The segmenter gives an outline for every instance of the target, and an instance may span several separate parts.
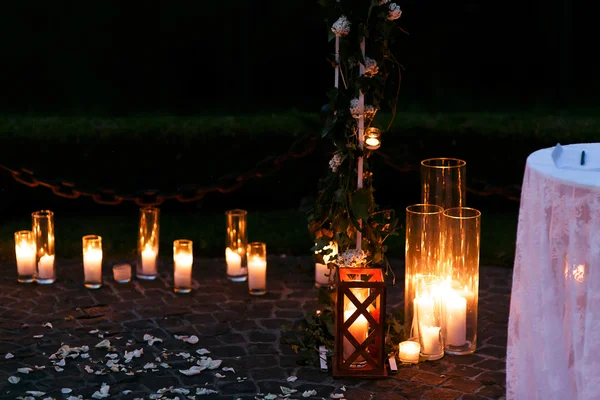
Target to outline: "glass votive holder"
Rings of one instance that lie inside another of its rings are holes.
[[[177,293],[190,293],[192,289],[192,277],[193,255],[193,242],[190,240],[184,239],[174,240],[173,249],[174,271],[174,291]]]
[[[113,266],[113,272],[114,280],[118,283],[126,283],[130,282],[131,278],[131,265],[129,264],[117,264]]]
[[[159,247],[160,219],[160,210],[156,207],[144,207],[140,209],[140,214],[138,236],[138,257],[136,271],[136,275],[138,279],[147,280],[154,280],[158,275],[158,270],[157,266],[158,262]]]
[[[366,149],[371,150],[376,150],[380,148],[381,144],[381,129],[374,127],[370,127],[366,129],[364,137],[364,145]]]
[[[102,285],[102,261],[103,257],[102,246],[102,238],[97,235],[87,235],[82,238],[83,256],[84,278],[84,284],[86,288],[93,289],[99,289]]]
[[[32,231],[26,230],[22,230],[14,233],[16,259],[18,278],[18,282],[23,283],[29,283],[34,281],[36,266],[36,249],[35,242]]]
[[[399,357],[400,361],[404,364],[418,364],[419,360],[420,352],[421,347],[419,342],[414,341],[404,341],[399,344]]]
[[[32,230],[36,246],[36,272],[35,281],[39,284],[50,284],[54,283],[56,279],[55,266],[55,253],[54,244],[55,240],[54,233],[54,213],[49,210],[40,210],[32,213]]]
[[[234,282],[242,282],[247,280],[247,259],[246,255],[247,243],[247,211],[239,209],[226,211],[226,228],[227,232],[226,241],[226,247],[225,251],[227,270],[226,272],[228,279]]]
[[[247,251],[248,263],[248,277],[249,293],[252,295],[262,295],[266,294],[266,271],[267,267],[266,254],[266,244],[261,242],[248,243]]]

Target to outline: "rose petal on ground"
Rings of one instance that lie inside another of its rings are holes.
[[[5,359],[9,359],[14,358],[14,355],[12,353],[8,353],[5,355]]]
[[[156,368],[156,365],[153,363],[146,363],[143,368],[144,369],[152,369]]]
[[[196,351],[199,355],[203,355],[210,354],[210,351],[206,350],[208,349],[202,348]]]
[[[214,394],[218,394],[218,392],[214,390],[206,388],[197,388],[196,393],[196,395],[205,395]]]
[[[94,346],[97,348],[110,348],[111,345],[109,340],[108,339],[104,339],[106,340],[103,340]]]
[[[49,322],[48,322],[44,324],[43,327],[47,327],[51,329],[53,328],[53,325]]]
[[[290,376],[287,378],[287,382],[295,382],[297,379],[297,377],[295,376]]]
[[[18,384],[16,383],[20,382],[21,378],[14,376],[10,376],[8,379],[8,381],[12,384]]]
[[[219,373],[217,373],[215,374],[216,378],[217,378],[221,379],[226,377],[226,376]]]
[[[61,359],[60,361],[56,362],[55,366],[56,365],[60,367],[62,367],[66,365],[66,363],[65,359]]]
[[[97,329],[93,329],[95,330],[91,330],[87,333],[91,334],[95,334],[99,332],[99,330]]]
[[[179,372],[187,376],[197,375],[198,374],[202,372],[202,371],[206,369],[205,367],[197,366],[193,366],[186,370],[179,370]]]
[[[228,367],[224,367],[223,366],[222,371],[228,372],[232,372],[235,373],[235,372],[234,368]]]
[[[191,344],[195,344],[198,343],[199,339],[196,335],[193,335],[186,339],[183,339],[183,341]]]
[[[61,393],[66,394],[68,394],[72,392],[72,389],[70,388],[62,388],[61,391]]]
[[[297,392],[297,390],[295,389],[291,389],[286,387],[280,386],[280,389],[283,395],[290,395]]]
[[[330,398],[335,399],[342,399],[344,398],[344,394],[343,393],[335,394],[337,393],[332,393],[331,395],[330,393]]]
[[[302,393],[302,397],[309,397],[318,395],[316,390],[307,390]]]
[[[17,371],[18,372],[24,374],[28,374],[33,371],[33,369],[26,367],[22,368],[18,368]]]
[[[31,395],[35,397],[40,397],[45,395],[45,392],[37,391],[26,391],[26,393]]]
[[[64,371],[64,369],[58,366],[55,366],[55,368],[56,372],[60,372]]]
[[[39,335],[35,335],[32,337],[38,339],[43,337],[45,335],[41,334]]]

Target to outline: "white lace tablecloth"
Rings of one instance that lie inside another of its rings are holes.
[[[507,398],[521,400],[600,400],[600,171],[560,169],[555,166],[550,149],[538,150],[528,157],[522,189],[513,277],[508,336],[507,365]],[[585,150],[587,154],[600,154],[600,143],[564,146],[565,149]]]

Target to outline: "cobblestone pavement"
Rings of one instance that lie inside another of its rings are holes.
[[[329,398],[332,393],[343,393],[345,399],[455,399],[470,400],[503,398],[505,394],[505,362],[511,269],[482,268],[480,281],[479,344],[477,352],[469,356],[446,356],[438,361],[400,368],[397,374],[381,380],[336,379],[313,366],[302,366],[288,345],[280,343],[280,327],[284,323],[296,320],[315,310],[317,290],[313,286],[314,265],[309,258],[269,258],[268,285],[269,293],[261,297],[249,296],[246,283],[232,283],[224,279],[224,260],[199,259],[195,263],[193,293],[185,295],[172,293],[172,264],[164,262],[161,275],[156,281],[135,281],[125,284],[116,284],[108,273],[113,263],[105,263],[105,286],[97,291],[83,288],[83,275],[80,261],[58,261],[58,280],[54,285],[16,284],[14,263],[0,264],[0,400],[27,396],[26,391],[40,391],[53,398],[60,399],[77,396],[88,399],[102,394],[101,386],[104,382],[110,386],[108,399],[152,398],[151,394],[164,387],[187,388],[190,396],[201,390],[217,393],[197,395],[196,399],[254,399],[257,394],[281,394],[281,386],[298,390],[289,398],[302,398],[303,391],[316,390],[317,395],[309,398]],[[186,376],[178,371],[195,365],[201,356],[196,351],[202,347],[211,352],[204,356],[223,361],[218,368],[205,370],[196,375]],[[402,262],[392,262],[399,283],[388,291],[388,309],[401,306],[403,294]],[[71,346],[63,367],[60,355],[55,361],[48,359],[63,345]],[[194,344],[177,339],[176,335],[196,335],[200,340]],[[139,359],[131,352],[131,362],[125,363],[125,352],[144,349]],[[108,339],[115,349],[95,348],[104,339]],[[164,340],[149,345],[145,334]],[[183,394],[165,393],[164,398],[187,398]],[[17,384],[8,383],[11,375],[21,379]],[[83,352],[78,346],[89,346],[88,359]],[[61,388],[72,388],[71,394],[61,394]],[[289,376],[297,376],[297,381],[287,382]]]

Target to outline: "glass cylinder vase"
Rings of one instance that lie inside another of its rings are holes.
[[[157,269],[159,249],[160,211],[158,207],[145,207],[140,209],[140,216],[138,238],[138,257],[136,271],[136,275],[139,279],[148,280],[154,280],[158,274],[158,269]]]
[[[319,288],[324,287],[328,287],[334,284],[335,266],[334,260],[337,255],[338,251],[337,243],[331,242],[326,246],[325,246],[320,250],[315,251],[315,255],[318,259],[315,263],[315,287]]]
[[[470,354],[476,351],[478,303],[479,274],[480,238],[480,221],[481,213],[476,209],[464,207],[446,209],[443,214],[443,220],[445,235],[445,250],[444,261],[447,274],[443,282],[445,286],[444,303],[445,325],[444,334],[447,353],[458,355]]]
[[[414,303],[417,287],[429,279],[438,279],[442,274],[441,252],[442,248],[442,219],[443,209],[439,205],[417,204],[407,207],[406,212],[405,271],[405,297],[404,301],[405,307],[405,338],[416,338],[418,334],[418,326],[415,322]]]
[[[90,289],[99,289],[102,285],[102,263],[103,257],[102,244],[102,240],[101,236],[95,235],[87,235],[82,238],[83,259],[84,277],[84,286]]]
[[[29,283],[34,281],[36,268],[36,249],[34,237],[32,231],[28,230],[23,230],[14,232],[16,262],[17,266],[18,282],[23,283]]]
[[[266,273],[267,269],[266,250],[266,244],[259,242],[248,243],[247,249],[248,267],[248,277],[249,293],[252,295],[263,295],[267,293],[267,280]]]
[[[226,211],[226,227],[227,231],[226,242],[226,251],[227,276],[231,281],[238,282],[242,282],[247,280],[247,259],[246,255],[247,245],[247,211],[239,209]]]
[[[192,277],[193,255],[193,242],[190,240],[184,239],[174,240],[173,247],[174,273],[174,291],[177,293],[190,293],[192,289]]]
[[[422,281],[417,288],[414,301],[415,317],[418,327],[418,334],[421,351],[421,355],[425,357],[429,360],[437,360],[443,357],[444,353],[444,342],[442,332],[444,326],[443,311],[442,307],[443,301],[442,292],[439,286],[439,279],[432,277]]]
[[[50,284],[56,281],[55,266],[55,245],[54,222],[54,215],[52,211],[46,210],[43,210],[32,213],[32,232],[34,237],[36,249],[36,277],[35,279],[38,284]]]
[[[421,173],[422,203],[437,205],[443,208],[461,207],[466,204],[466,162],[462,160],[453,158],[432,158],[421,161]]]

